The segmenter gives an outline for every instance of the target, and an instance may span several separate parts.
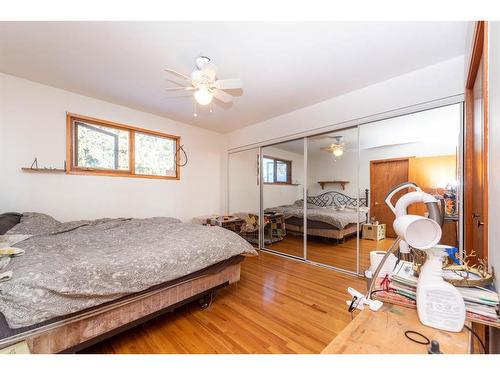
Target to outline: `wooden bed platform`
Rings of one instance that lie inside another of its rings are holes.
[[[234,262],[213,273],[204,275],[183,281],[173,285],[148,291],[93,309],[86,313],[79,314],[73,317],[52,323],[0,340],[0,348],[7,348],[12,345],[22,342],[26,343],[31,353],[48,353],[75,352],[160,315],[173,310],[177,307],[189,302],[200,299],[218,289],[239,281],[240,277],[241,262],[234,264]]]

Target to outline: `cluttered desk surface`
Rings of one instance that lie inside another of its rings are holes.
[[[439,342],[441,352],[445,354],[466,354],[470,352],[470,335],[465,329],[458,333],[447,332],[422,325],[418,318],[416,310],[390,304],[385,304],[379,311],[374,312],[367,308],[360,312],[354,319],[322,352],[322,354],[426,354],[429,346],[413,342],[405,336],[405,331],[415,331],[420,333],[430,340],[435,340]]]

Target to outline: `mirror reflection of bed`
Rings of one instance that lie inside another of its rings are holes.
[[[442,196],[446,211],[441,243],[455,246],[459,244],[458,222],[459,214],[459,132],[461,120],[461,105],[452,105],[443,107],[288,141],[230,154],[229,163],[229,213],[239,215],[245,224],[240,234],[255,245],[258,244],[258,225],[260,208],[264,211],[261,248],[271,251],[362,275],[370,265],[370,251],[387,250],[396,236],[392,228],[394,216],[385,203],[385,197],[394,186],[407,181],[416,182],[425,192]],[[424,204],[411,206],[409,213],[426,215]],[[259,184],[259,150],[262,154],[261,167],[262,187]]]

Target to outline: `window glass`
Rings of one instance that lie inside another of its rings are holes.
[[[175,176],[176,172],[175,160],[176,146],[176,141],[172,139],[138,132],[135,133],[135,174],[142,174],[160,176]]]
[[[276,182],[287,183],[288,181],[288,163],[281,161],[277,160],[276,163]]]
[[[129,170],[129,131],[81,122],[75,122],[76,132],[76,166],[84,168],[107,169],[118,170]]]
[[[264,156],[263,161],[263,166],[264,182],[269,183],[273,183],[274,181],[274,159],[266,158]]]
[[[179,167],[176,161],[177,149],[180,143],[179,137],[148,130],[87,117],[67,114],[68,133],[67,152],[70,157],[66,170],[71,173],[129,177],[143,177],[173,179],[179,179]]]

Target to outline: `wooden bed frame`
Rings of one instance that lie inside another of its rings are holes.
[[[166,287],[148,291],[102,307],[98,307],[88,312],[66,319],[49,324],[0,340],[0,348],[6,349],[19,343],[26,343],[31,353],[45,353],[76,352],[112,336],[174,309],[186,303],[202,298],[218,289],[239,281],[240,277],[241,262],[236,264],[230,264],[215,273],[204,275]]]

